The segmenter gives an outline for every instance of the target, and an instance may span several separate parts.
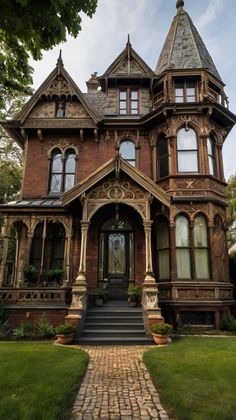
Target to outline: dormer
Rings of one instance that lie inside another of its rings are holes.
[[[102,92],[106,94],[108,99],[115,96],[116,106],[113,107],[113,115],[125,117],[137,117],[146,114],[150,111],[152,103],[151,100],[151,95],[153,80],[156,77],[154,73],[149,67],[135,51],[132,47],[128,35],[128,40],[125,48],[117,58],[115,59],[102,76],[99,77]]]

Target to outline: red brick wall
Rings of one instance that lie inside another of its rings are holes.
[[[29,137],[23,189],[23,198],[40,197],[46,195],[48,191],[49,164],[48,153],[51,148],[57,146],[65,147],[65,139],[70,140],[72,145],[78,148],[78,154],[76,178],[76,182],[80,181],[116,155],[117,151],[115,148],[115,138],[111,137],[109,141],[105,141],[102,135],[99,143],[95,143],[93,136],[86,138],[83,143],[79,138],[72,135],[68,135],[60,136],[53,134],[51,136],[45,135],[42,142],[36,137]],[[151,149],[147,139],[140,137],[141,148],[137,150],[137,167],[152,178],[152,168]]]
[[[43,318],[47,319],[48,323],[54,326],[61,325],[59,324],[64,324],[65,320],[65,316],[67,315],[67,309],[36,309],[32,308],[28,309],[19,309],[8,309],[6,312],[6,317],[8,320],[10,325],[14,328],[18,326],[23,322],[29,322],[33,324],[37,323],[37,322]]]

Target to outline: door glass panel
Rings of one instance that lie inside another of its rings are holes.
[[[108,270],[109,274],[124,274],[126,270],[125,249],[125,235],[120,233],[112,233],[109,235],[108,242]]]

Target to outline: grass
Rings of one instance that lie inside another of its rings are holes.
[[[86,369],[88,361],[88,355],[83,350],[64,347],[56,346],[49,343],[30,342],[0,342],[0,420],[40,420],[69,419],[71,407]]]
[[[160,393],[161,401],[167,410],[175,419],[182,420],[231,420],[236,418],[236,338],[227,337],[223,338],[206,338],[192,337],[178,339],[172,345],[154,348],[149,350],[144,353],[144,361]]]

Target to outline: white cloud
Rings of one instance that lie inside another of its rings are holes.
[[[206,8],[202,14],[199,17],[196,22],[196,25],[201,33],[202,32],[208,27],[208,25],[213,23],[218,17],[221,12],[222,12],[226,5],[222,0],[208,0],[208,4]]]

